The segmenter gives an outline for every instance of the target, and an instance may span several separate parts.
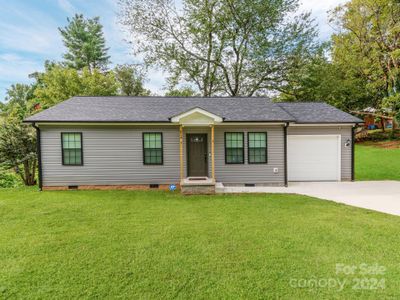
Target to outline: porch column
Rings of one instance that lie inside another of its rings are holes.
[[[214,149],[214,125],[211,125],[211,171],[212,179],[215,180],[215,166]]]
[[[184,173],[183,156],[183,127],[184,126],[180,125],[180,179],[183,180],[184,178]]]

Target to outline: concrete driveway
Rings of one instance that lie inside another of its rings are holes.
[[[225,187],[217,186],[217,192],[228,193],[237,193],[241,192],[254,193],[294,193],[330,200],[349,205],[378,211],[395,215],[400,215],[400,181],[361,181],[359,182],[314,182],[290,183],[287,188],[283,187]]]

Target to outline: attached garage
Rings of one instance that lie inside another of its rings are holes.
[[[341,181],[341,135],[288,135],[287,139],[288,145],[287,149],[288,179],[290,181]]]

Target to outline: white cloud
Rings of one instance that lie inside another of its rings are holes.
[[[42,71],[44,67],[42,62],[40,61],[25,59],[23,57],[12,54],[6,53],[4,54],[0,54],[0,101],[3,101],[5,96],[6,90],[11,84],[16,83],[31,83],[33,80],[27,76],[36,71]]]
[[[22,51],[27,53],[31,53],[47,55],[50,59],[55,57],[55,53],[59,52],[62,45],[57,28],[57,22],[51,15],[47,14],[40,10],[36,9],[31,9],[20,4],[12,5],[15,3],[10,1],[2,4],[2,9],[0,12],[0,50],[15,51]]]
[[[2,49],[6,49],[16,51],[22,51],[32,53],[47,55],[51,58],[54,58],[56,53],[60,52],[62,45],[61,40],[57,31],[57,26],[55,29],[40,25],[26,27],[17,25],[0,23],[0,44],[4,45]]]
[[[76,11],[75,7],[72,5],[70,1],[66,0],[58,0],[58,5],[67,13],[71,15],[73,15]]]
[[[154,69],[150,69],[148,72],[148,80],[145,84],[146,88],[151,90],[153,94],[162,95],[165,93],[164,87],[165,88],[167,74],[163,72],[160,70]]]
[[[0,54],[0,62],[3,61],[8,62],[12,62],[19,61],[23,59],[22,57],[16,54],[12,53],[3,53],[5,54]]]
[[[349,0],[302,0],[300,8],[304,11],[311,11],[312,15],[315,19],[318,25],[319,31],[319,35],[322,40],[327,40],[333,32],[333,30],[330,26],[328,22],[328,11],[334,8],[339,5],[346,3]]]

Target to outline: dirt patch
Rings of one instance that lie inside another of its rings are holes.
[[[391,140],[387,141],[367,141],[358,143],[361,145],[372,146],[379,148],[390,149],[400,149],[400,140]]]

